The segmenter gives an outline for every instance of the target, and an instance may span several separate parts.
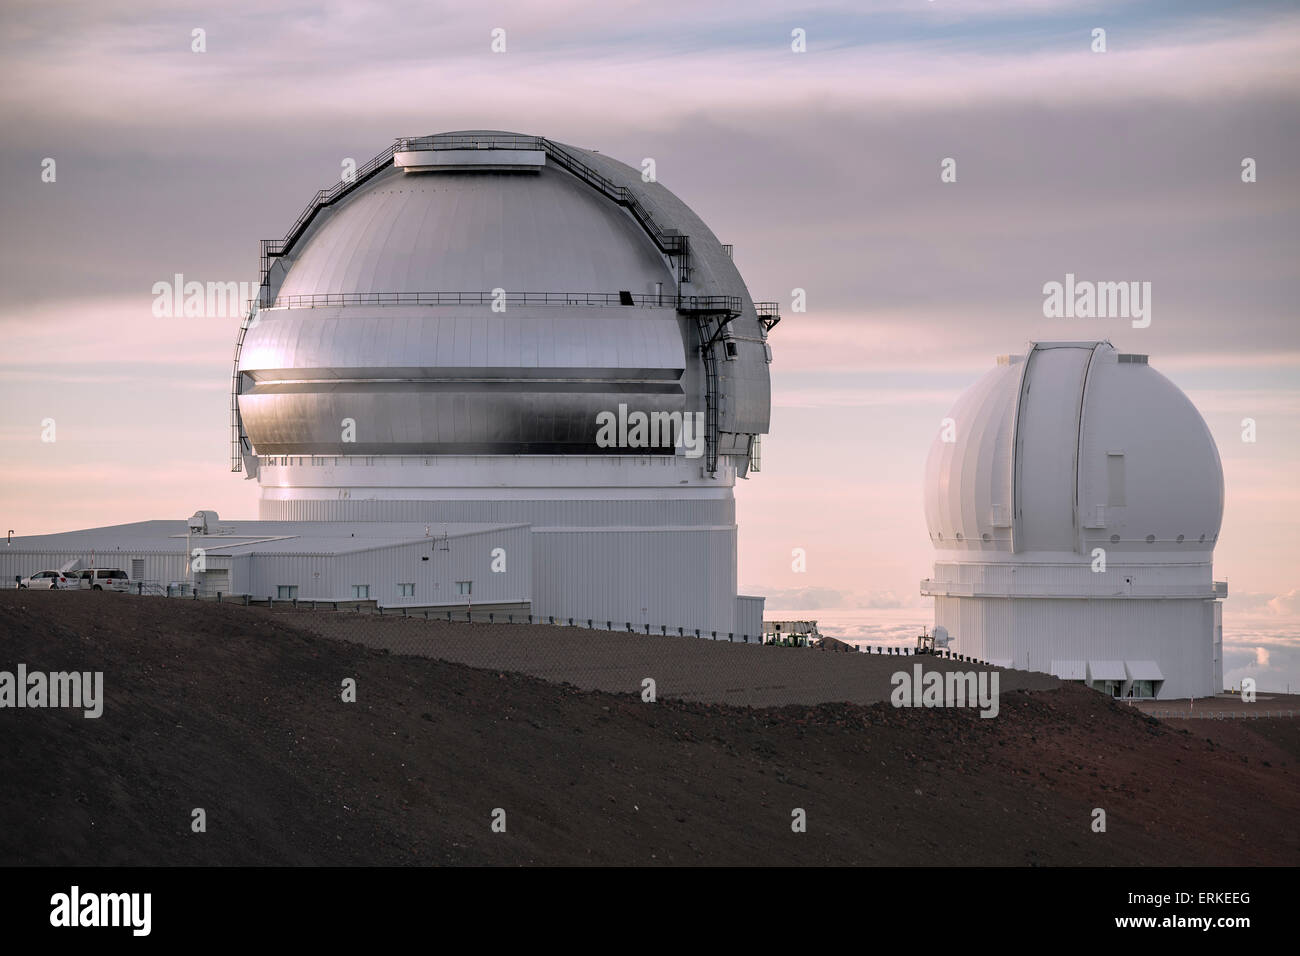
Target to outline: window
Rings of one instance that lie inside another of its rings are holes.
[[[1107,508],[1124,507],[1126,503],[1125,498],[1125,461],[1123,453],[1107,452],[1107,489],[1108,493]]]
[[[463,596],[468,596],[472,594],[472,581],[457,581],[456,584],[457,590],[457,594]]]
[[[738,351],[738,346],[735,341],[727,340],[724,343],[726,359],[731,360],[736,358]]]
[[[398,586],[399,592],[399,596],[404,597],[413,597],[415,593],[415,583],[399,583]]]
[[[370,587],[367,583],[366,585],[352,585],[352,598],[355,600],[367,600],[370,596]]]
[[[277,585],[277,598],[284,600],[296,600],[298,595],[298,587],[289,585]]]

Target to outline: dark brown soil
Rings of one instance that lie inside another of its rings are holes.
[[[903,710],[884,704],[831,703],[764,709],[673,698],[666,687],[653,705],[631,692],[588,691],[509,671],[385,651],[311,633],[332,628],[315,616],[111,594],[0,591],[0,669],[104,671],[106,705],[98,721],[67,710],[0,709],[0,864],[610,864],[1297,864],[1299,721],[1178,721],[1178,730],[1075,686],[1036,691],[1003,689],[999,717],[982,720],[974,709]],[[709,669],[725,679],[727,662],[709,642],[675,644],[671,654],[653,638],[602,633],[600,640],[634,672],[638,652],[654,668],[678,655],[709,654]],[[734,646],[729,653],[783,656],[791,686],[824,686],[799,671],[854,655]],[[536,645],[557,631],[520,625],[509,637]],[[910,661],[881,659],[878,675],[854,672],[854,682],[881,680]],[[599,647],[591,638],[575,668],[600,668]],[[1107,810],[1107,833],[1091,832],[1092,808]],[[206,809],[207,833],[191,833],[191,810]],[[340,682],[357,680],[358,702],[341,701]],[[790,830],[794,808],[806,810],[807,833]],[[493,809],[505,809],[507,833],[491,831]]]

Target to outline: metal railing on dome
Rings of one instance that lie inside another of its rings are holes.
[[[758,320],[765,332],[769,332],[781,319],[778,302],[754,302]]]
[[[741,312],[742,299],[732,296],[679,296],[670,294],[616,292],[611,293],[575,292],[374,292],[359,293],[328,293],[279,296],[267,307],[289,309],[355,306],[360,305],[390,306],[486,305],[527,306],[628,306],[673,308],[686,313],[707,312]]]

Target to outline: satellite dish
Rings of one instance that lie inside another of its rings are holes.
[[[932,632],[935,647],[947,647],[950,643],[952,639],[945,627],[941,626],[936,626]]]

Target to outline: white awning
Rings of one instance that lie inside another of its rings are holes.
[[[1144,661],[1125,661],[1129,680],[1146,680],[1163,681],[1164,677],[1157,663],[1153,661],[1148,660]]]
[[[1081,660],[1073,661],[1055,661],[1051,661],[1050,673],[1057,678],[1064,680],[1086,680],[1087,662]]]
[[[1089,660],[1088,665],[1088,677],[1089,681],[1110,680],[1123,681],[1127,679],[1127,673],[1123,661],[1097,661]]]

